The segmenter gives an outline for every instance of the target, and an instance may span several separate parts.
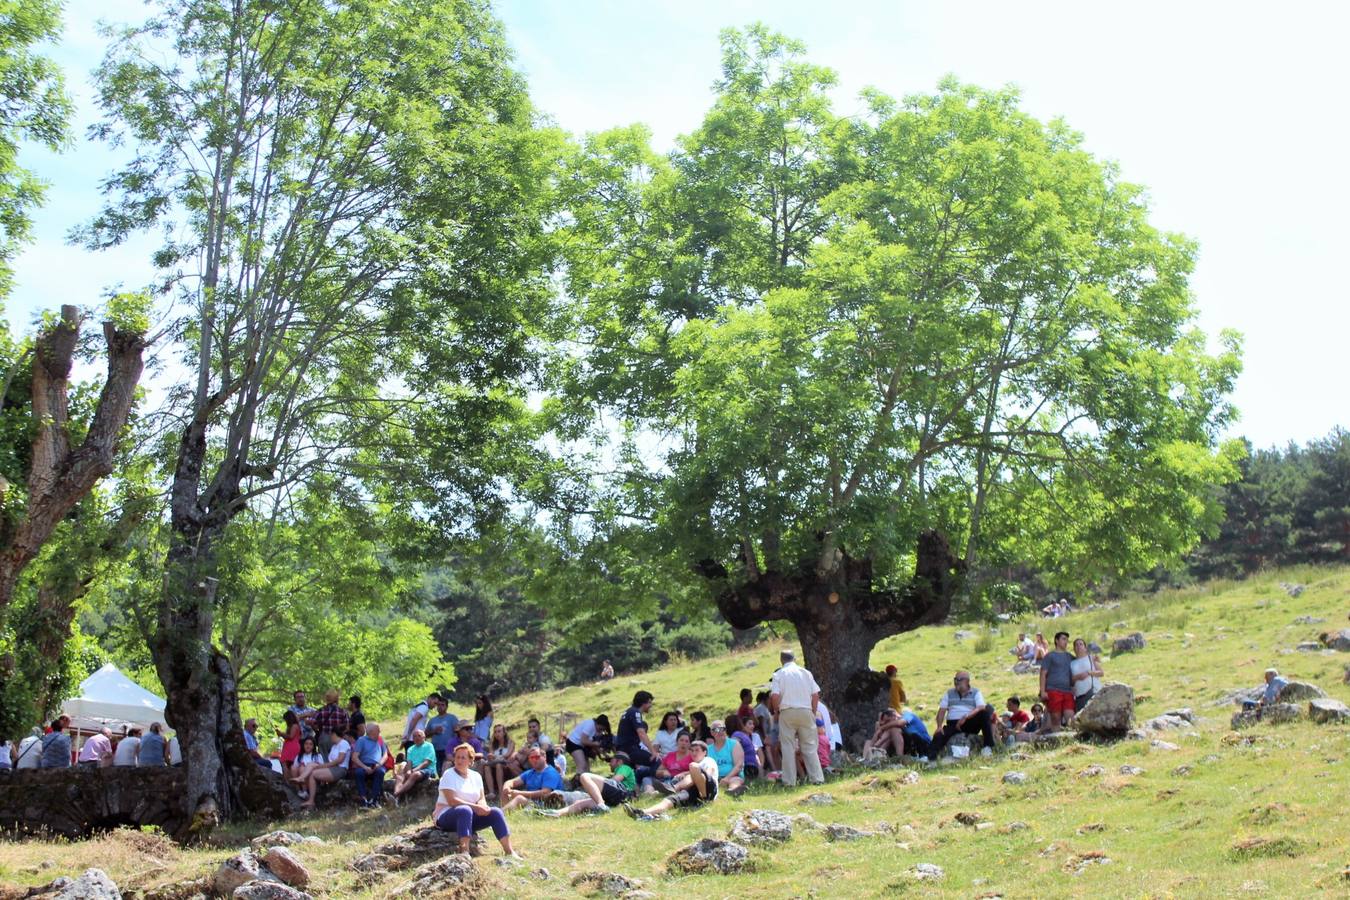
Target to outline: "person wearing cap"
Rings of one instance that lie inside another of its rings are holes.
[[[982,755],[991,756],[994,744],[992,711],[985,703],[981,691],[972,687],[969,672],[962,670],[955,673],[952,688],[946,691],[940,701],[936,719],[936,731],[931,747],[933,759],[938,756],[952,736],[959,732],[968,735],[981,734],[983,741]]]
[[[810,671],[796,664],[794,652],[785,648],[780,654],[781,667],[773,674],[771,682],[770,704],[778,724],[781,754],[782,774],[781,783],[792,788],[797,784],[797,754],[801,750],[808,780],[813,784],[824,784],[824,774],[817,754],[818,734],[816,722],[821,691]]]
[[[898,712],[907,702],[907,696],[902,682],[898,676],[898,669],[894,664],[885,666],[885,673],[889,681],[890,707]]]
[[[471,853],[471,835],[490,826],[502,847],[505,855],[517,859],[521,858],[512,845],[509,829],[502,811],[488,806],[484,794],[483,782],[480,774],[471,768],[476,755],[473,747],[464,742],[452,750],[452,764],[441,777],[438,787],[438,797],[432,816],[436,829],[457,833],[460,853]]]
[[[562,777],[557,769],[547,763],[545,751],[536,745],[526,749],[527,768],[518,776],[503,785],[501,810],[505,812],[531,804],[538,806],[548,797],[556,792],[562,792],[564,788]]]
[[[651,821],[663,817],[664,813],[676,808],[692,808],[713,802],[718,794],[718,765],[708,754],[708,745],[702,741],[693,741],[690,746],[692,761],[688,772],[680,776],[670,783],[658,782],[658,789],[669,796],[645,810],[640,811],[628,803],[624,803],[624,811],[631,817],[640,821]]]
[[[473,723],[466,721],[461,721],[458,726],[455,739],[451,742],[455,746],[462,744],[467,744],[474,750],[476,758],[481,758],[483,754],[483,744],[475,732]]]

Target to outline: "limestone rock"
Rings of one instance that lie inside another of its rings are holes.
[[[1295,650],[1303,652],[1319,652],[1323,649],[1323,645],[1321,643],[1314,641],[1305,641],[1297,644]]]
[[[746,870],[750,862],[749,850],[737,843],[709,838],[704,838],[672,854],[667,863],[667,870],[672,874],[736,874]]]
[[[1294,624],[1307,625],[1324,624],[1327,620],[1323,618],[1306,615],[1304,616],[1300,616],[1294,619]]]
[[[832,823],[825,826],[825,838],[832,842],[847,842],[875,836],[875,832],[864,831],[848,825],[837,823]]]
[[[443,858],[421,866],[414,871],[412,881],[393,892],[390,896],[419,897],[440,894],[479,877],[471,858],[465,854],[455,853]]]
[[[920,780],[920,776],[918,772],[912,769],[907,771],[899,779],[899,783],[905,785],[911,785],[918,784]]]
[[[263,864],[274,874],[288,885],[298,888],[303,888],[307,886],[310,880],[310,873],[300,860],[287,847],[275,846],[268,850],[263,859]]]
[[[972,827],[986,820],[984,815],[978,812],[962,811],[954,815],[953,820],[959,824]]]
[[[617,873],[603,872],[589,872],[576,874],[571,880],[571,884],[574,888],[591,889],[603,894],[616,897],[624,895],[631,891],[639,890],[642,886],[642,882],[636,879],[632,879]]]
[[[280,882],[278,878],[265,868],[261,867],[257,858],[251,851],[246,850],[223,862],[212,877],[212,888],[217,895],[227,897],[232,895],[235,889],[249,882],[262,880]]]
[[[1295,583],[1280,582],[1279,585],[1291,598],[1298,598],[1306,589],[1306,585]]]
[[[1147,723],[1147,727],[1153,730],[1160,731],[1188,727],[1192,724],[1190,721],[1170,714],[1164,714],[1150,719]]]
[[[918,880],[939,880],[945,877],[945,872],[939,865],[928,863],[918,863],[911,868],[910,872],[913,877]]]
[[[246,883],[236,888],[230,896],[238,900],[313,900],[310,894],[293,887],[276,882],[259,880]]]
[[[357,858],[349,865],[353,870],[368,875],[375,875],[407,868],[413,865],[450,854],[458,854],[458,838],[456,834],[431,827],[426,827],[395,835],[370,853]]]
[[[831,794],[824,792],[817,792],[808,795],[798,802],[804,805],[808,805],[823,806],[835,804],[835,799]]]
[[[138,826],[154,825],[167,834],[175,834],[184,825],[184,813],[181,801],[185,783],[182,767],[127,767],[91,768],[82,767],[7,771],[0,779],[0,832],[26,834],[40,833],[46,838],[58,836],[73,840],[88,836],[99,829],[99,823],[123,823]]]
[[[1016,785],[1022,785],[1026,783],[1027,777],[1024,773],[1017,771],[1012,771],[1005,773],[1002,777],[1002,781],[1007,784]]]
[[[1179,750],[1178,745],[1165,741],[1156,739],[1151,742],[1150,746],[1155,750],[1166,751],[1170,752]]]
[[[1081,770],[1078,774],[1078,778],[1094,778],[1099,777],[1104,774],[1105,770],[1103,766],[1096,764],[1092,764]]]
[[[967,630],[959,630],[954,633],[955,640],[960,641],[966,640],[975,637],[975,633]]]
[[[808,830],[816,831],[820,830],[823,826],[807,813],[800,813],[791,817],[792,823],[796,827]]]
[[[1327,695],[1320,687],[1304,681],[1290,681],[1285,687],[1281,689],[1277,698],[1280,703],[1299,703],[1303,701],[1326,697]]]
[[[1190,707],[1183,707],[1165,711],[1162,715],[1181,719],[1190,724],[1196,724],[1196,720],[1193,711]]]
[[[1076,716],[1073,724],[1079,732],[1090,736],[1114,739],[1124,737],[1134,722],[1134,691],[1127,685],[1116,682],[1105,683]]]
[[[1139,767],[1127,764],[1120,766],[1119,770],[1120,774],[1134,776],[1143,774],[1145,770]]]
[[[1261,717],[1263,721],[1274,724],[1278,724],[1295,720],[1299,718],[1302,710],[1294,703],[1282,702],[1269,705],[1263,709]]]
[[[1112,656],[1114,656],[1143,649],[1146,645],[1146,641],[1144,635],[1140,632],[1135,632],[1126,637],[1114,640],[1112,647]]]
[[[735,842],[744,845],[767,845],[785,843],[792,838],[792,819],[785,814],[771,810],[753,809],[735,818],[728,835]]]
[[[1310,719],[1314,722],[1323,724],[1341,722],[1350,722],[1350,707],[1338,700],[1327,698],[1317,698],[1309,701],[1308,714]]]
[[[106,873],[96,868],[91,868],[66,884],[53,896],[54,900],[121,900],[122,894],[118,887]]]
[[[322,844],[324,840],[315,836],[305,836],[293,831],[275,830],[254,838],[250,843],[253,849],[262,851],[275,846],[287,847],[304,844]]]

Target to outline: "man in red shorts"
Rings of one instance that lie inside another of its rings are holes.
[[[1071,665],[1073,657],[1067,650],[1069,634],[1060,630],[1054,637],[1054,649],[1042,659],[1040,673],[1040,697],[1047,707],[1048,732],[1054,732],[1071,723],[1074,713],[1074,704]]]

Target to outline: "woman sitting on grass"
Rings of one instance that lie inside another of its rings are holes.
[[[676,748],[674,752],[666,754],[656,773],[656,780],[670,780],[686,773],[692,761],[692,755],[690,749],[692,738],[688,731],[681,731],[677,737]]]
[[[743,718],[738,714],[727,717],[726,728],[732,739],[740,744],[743,758],[742,780],[746,783],[759,777],[760,771],[759,755],[754,738],[754,717]],[[727,790],[733,789],[729,785]]]
[[[495,799],[506,781],[510,780],[509,767],[515,754],[515,743],[510,737],[505,725],[499,723],[493,727],[490,741],[482,767],[488,798]]]
[[[688,772],[680,776],[671,783],[657,782],[658,789],[670,795],[657,804],[643,811],[638,810],[630,804],[624,803],[625,812],[631,817],[640,821],[651,821],[664,817],[663,814],[677,807],[692,808],[713,802],[718,794],[718,764],[708,756],[708,747],[703,741],[693,741],[690,746],[692,761]]]
[[[663,757],[675,751],[679,735],[682,729],[679,713],[675,711],[669,711],[663,717],[659,728],[651,734],[651,738],[660,750]]]
[[[434,746],[425,739],[424,729],[418,728],[413,731],[412,743],[406,750],[406,761],[401,770],[396,772],[393,794],[395,805],[399,804],[403,795],[414,788],[416,784],[427,778],[436,776],[436,754]]]
[[[688,728],[694,740],[702,741],[706,744],[710,741],[712,737],[706,714],[702,711],[697,711],[691,714],[690,723]]]
[[[455,832],[459,839],[459,853],[470,853],[471,834],[490,826],[500,842],[505,855],[519,859],[520,855],[513,849],[506,820],[500,809],[492,809],[485,801],[482,777],[471,769],[475,754],[473,748],[465,743],[454,747],[451,766],[440,778],[438,798],[432,816],[436,829]]]

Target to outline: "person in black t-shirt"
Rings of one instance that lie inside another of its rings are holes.
[[[645,787],[652,778],[661,758],[659,750],[648,734],[648,728],[642,714],[650,711],[654,698],[650,692],[642,690],[635,693],[632,706],[621,717],[615,741],[615,749],[627,754],[632,763],[639,788]]]

